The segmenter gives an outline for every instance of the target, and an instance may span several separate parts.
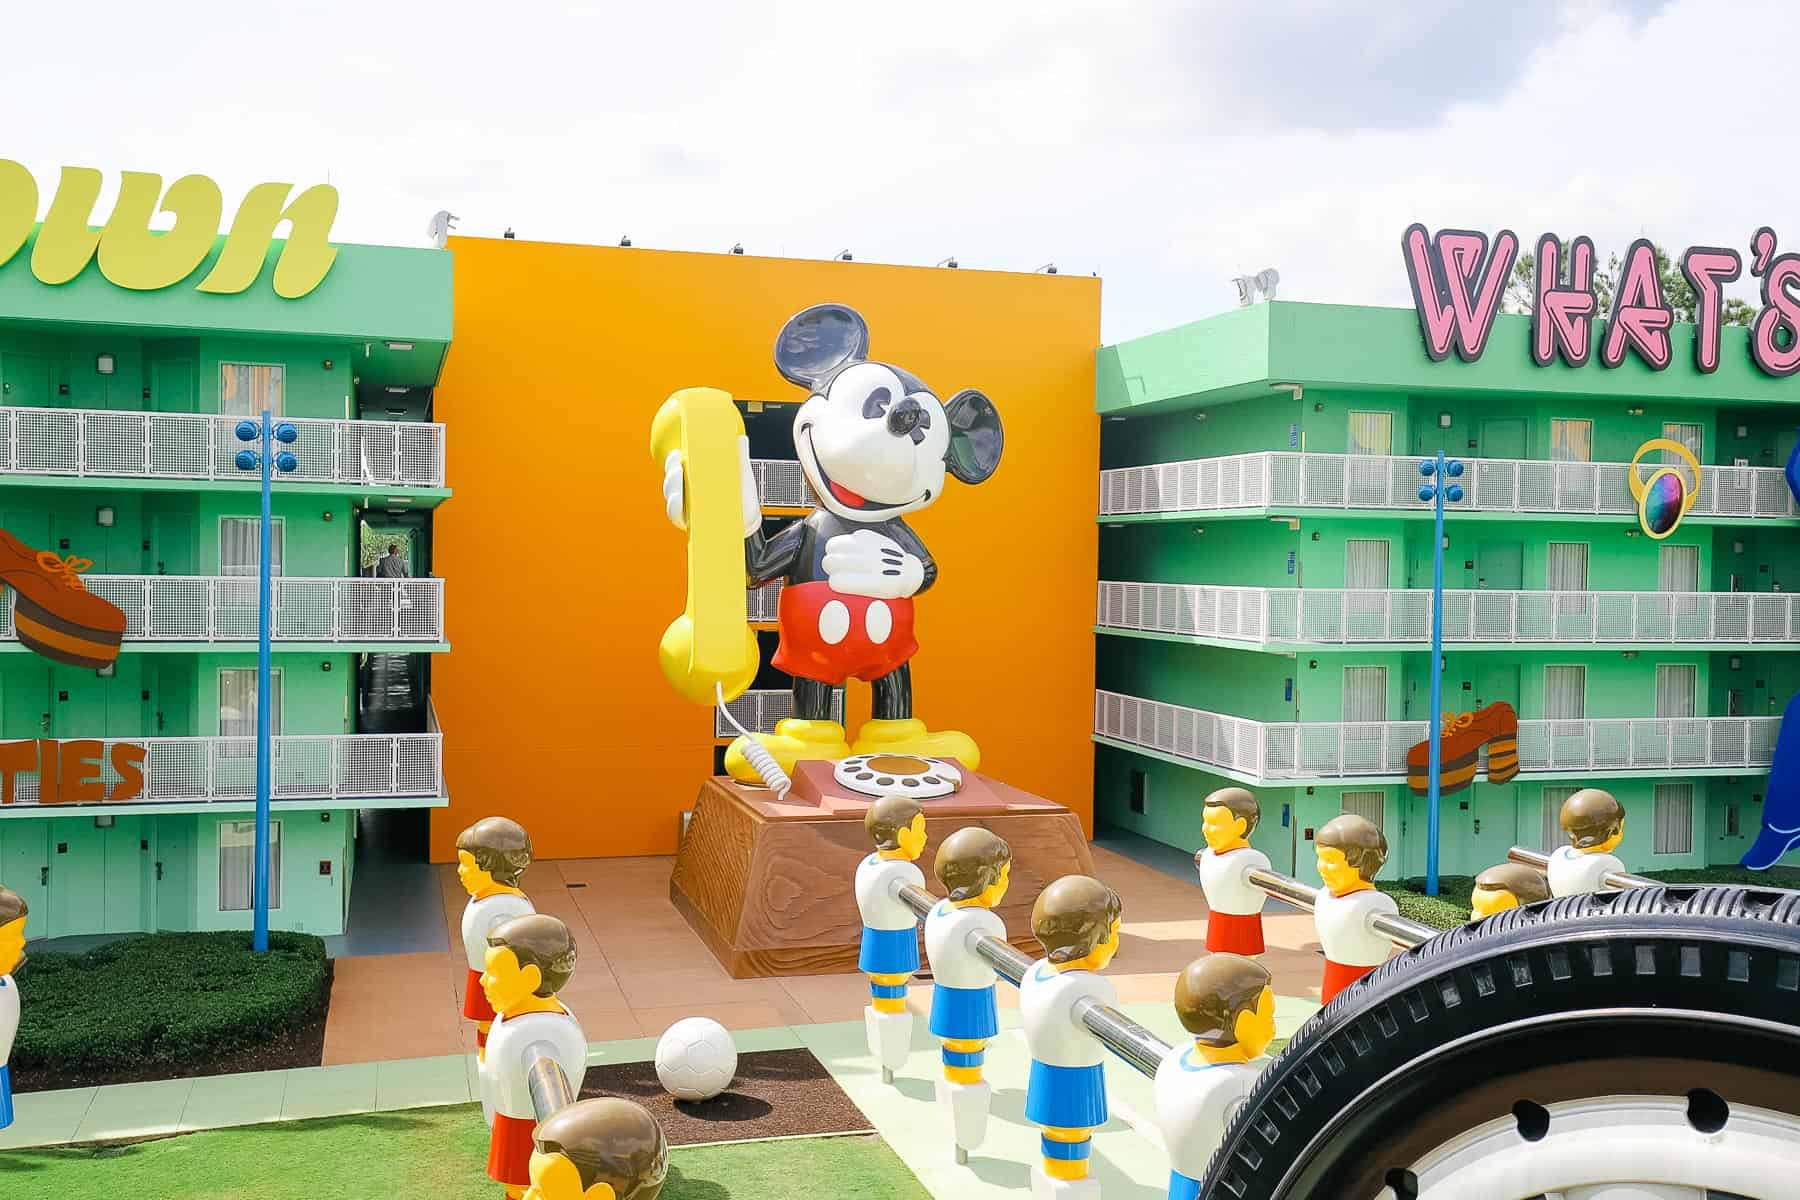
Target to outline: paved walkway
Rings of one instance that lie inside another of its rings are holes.
[[[669,857],[537,862],[524,880],[537,909],[563,918],[576,935],[579,958],[576,974],[562,995],[593,1041],[655,1037],[682,1016],[708,1016],[732,1031],[857,1020],[867,1000],[866,980],[859,973],[740,981],[727,975],[668,899]],[[460,1015],[466,967],[460,944],[460,917],[466,898],[449,866],[436,871],[444,916],[444,936],[435,951],[338,959],[323,1060],[326,1065],[411,1059],[464,1052],[472,1048],[472,1028]],[[1110,972],[1124,1002],[1169,1002],[1173,973],[1204,952],[1205,906],[1198,885],[1095,845],[1096,871],[1124,897],[1123,945]],[[1272,904],[1264,922],[1270,949],[1265,958],[1281,996],[1316,1000],[1320,960],[1310,917]],[[929,986],[914,991],[928,1001]],[[1002,1006],[1013,1003],[1002,988]]]

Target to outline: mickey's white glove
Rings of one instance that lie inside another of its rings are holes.
[[[677,528],[686,529],[685,469],[682,452],[674,449],[665,459],[662,489],[667,517]],[[761,503],[751,462],[747,435],[739,437],[740,461],[740,478],[743,520],[743,532],[746,537],[760,528],[762,519]]]
[[[859,529],[852,533],[834,536],[827,542],[822,564],[832,589],[846,594],[888,599],[910,597],[918,591],[923,581],[924,565],[921,559],[907,552],[894,540],[872,529]]]

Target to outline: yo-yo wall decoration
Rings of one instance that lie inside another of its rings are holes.
[[[89,590],[79,576],[94,565],[90,559],[33,548],[7,530],[0,529],[0,589],[13,592],[13,619],[19,642],[34,652],[61,664],[97,670],[115,663],[127,624],[125,612]]]
[[[1662,540],[1674,532],[1696,501],[1701,483],[1702,469],[1692,452],[1679,442],[1664,438],[1656,438],[1645,442],[1633,456],[1626,477],[1628,487],[1638,508],[1639,524],[1644,533],[1652,539]],[[1646,479],[1640,474],[1639,463],[1648,454],[1657,451],[1674,456],[1680,467],[1686,467],[1686,476],[1677,466],[1665,463],[1656,467]]]

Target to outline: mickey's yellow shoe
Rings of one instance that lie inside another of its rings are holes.
[[[855,754],[889,753],[908,754],[937,758],[954,758],[970,771],[978,770],[981,754],[973,739],[960,731],[929,731],[923,722],[915,718],[900,720],[871,720],[862,726],[852,750]]]
[[[767,750],[783,771],[791,776],[797,762],[804,760],[833,760],[848,757],[851,752],[844,727],[836,722],[788,718],[778,722],[775,733],[751,735]],[[732,779],[755,785],[764,783],[743,752],[744,737],[740,736],[729,745],[725,758],[725,769]]]

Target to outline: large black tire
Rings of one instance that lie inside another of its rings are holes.
[[[1626,1093],[1681,1096],[1701,1088],[1725,1102],[1800,1115],[1800,892],[1723,887],[1657,887],[1550,901],[1449,932],[1390,961],[1316,1014],[1265,1071],[1227,1130],[1200,1192],[1210,1200],[1365,1200],[1406,1193],[1404,1169],[1456,1135],[1491,1120],[1560,1101]],[[1779,1195],[1795,1181],[1770,1181]]]

